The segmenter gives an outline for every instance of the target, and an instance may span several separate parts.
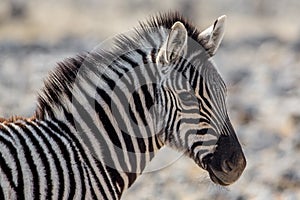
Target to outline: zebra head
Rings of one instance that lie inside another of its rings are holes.
[[[228,185],[236,181],[242,173],[246,165],[246,161],[240,144],[227,114],[225,99],[226,95],[226,86],[216,69],[210,58],[215,54],[223,37],[226,16],[222,16],[214,22],[214,24],[202,32],[199,32],[184,20],[180,19],[174,22],[165,38],[165,41],[158,53],[156,61],[162,69],[161,92],[164,97],[163,104],[167,108],[165,120],[167,129],[161,139],[170,146],[178,150],[182,151],[194,160],[199,166],[208,171],[212,181],[221,185]]]

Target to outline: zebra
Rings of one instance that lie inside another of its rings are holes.
[[[142,173],[145,168],[159,150],[165,145],[183,153],[195,161],[196,165],[207,171],[212,182],[224,186],[230,185],[240,177],[246,166],[246,160],[242,149],[228,116],[226,106],[226,86],[211,59],[215,54],[223,38],[226,16],[221,16],[207,29],[200,31],[179,13],[160,13],[141,23],[134,31],[133,35],[122,34],[115,38],[113,47],[106,49],[98,49],[60,62],[44,82],[44,86],[39,93],[37,100],[37,109],[31,118],[15,117],[8,119],[0,118],[0,199],[120,199],[123,192],[129,188]]]

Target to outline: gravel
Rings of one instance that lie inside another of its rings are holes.
[[[257,3],[247,3],[228,1],[226,8],[222,8],[220,1],[215,0],[208,3],[201,0],[196,7],[188,7],[191,11],[190,16],[203,19],[195,23],[207,26],[207,22],[224,13],[230,17],[227,32],[223,43],[214,59],[228,86],[228,110],[234,126],[244,149],[248,164],[244,173],[238,181],[231,186],[225,188],[214,185],[209,179],[206,172],[200,169],[189,159],[167,148],[163,149],[147,169],[147,173],[143,174],[122,199],[154,199],[191,200],[214,199],[218,200],[275,199],[285,199],[292,200],[300,199],[300,174],[299,170],[300,162],[300,67],[300,26],[297,19],[300,6],[298,2],[291,0],[289,5],[279,3],[273,4],[272,0],[252,1]],[[70,27],[70,34],[65,27],[59,37],[56,31],[51,40],[40,35],[37,39],[32,39],[31,35],[26,33],[23,39],[13,34],[5,36],[5,30],[11,28],[11,24],[17,30],[29,21],[35,19],[34,14],[28,14],[28,19],[21,22],[15,22],[10,19],[0,22],[0,115],[6,117],[13,115],[31,116],[34,112],[37,93],[47,72],[53,68],[57,62],[82,52],[91,50],[96,44],[111,34],[111,30],[119,32],[126,31],[133,21],[144,19],[150,11],[159,11],[159,5],[147,4],[151,8],[148,12],[146,7],[138,1],[134,1],[140,10],[133,14],[130,4],[124,4],[121,11],[115,16],[126,16],[123,18],[117,17],[113,25],[101,29],[99,20],[92,23],[98,27],[88,34],[80,30],[81,35],[76,35],[75,27]],[[106,6],[110,8],[121,9],[114,0],[110,5],[103,3],[102,8],[95,1],[89,1],[82,9],[90,9],[91,20],[96,12],[94,7],[99,6],[99,15],[109,17],[114,16],[105,10]],[[78,8],[73,6],[68,6],[71,2],[67,1],[59,8],[54,6],[53,9],[61,9],[76,19]],[[161,169],[156,169],[164,162],[166,166]],[[161,7],[167,9],[168,3],[163,3]],[[30,2],[28,9],[33,13],[32,6]],[[83,5],[83,1],[78,1],[75,5]],[[89,13],[85,12],[77,18],[81,18]],[[46,33],[39,29],[40,34]],[[53,14],[52,22],[56,19]],[[131,22],[124,25],[126,20]],[[170,7],[176,7],[178,3]],[[268,9],[269,4],[273,5]],[[202,11],[197,12],[196,8]]]

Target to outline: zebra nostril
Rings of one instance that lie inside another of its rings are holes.
[[[233,170],[232,163],[228,160],[224,160],[221,165],[221,169],[226,173],[228,173]]]

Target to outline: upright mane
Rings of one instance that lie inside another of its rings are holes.
[[[35,112],[35,117],[38,119],[44,119],[47,114],[50,118],[54,117],[53,107],[60,108],[66,115],[67,111],[62,105],[62,98],[69,98],[71,101],[72,95],[71,91],[73,84],[76,79],[79,69],[80,71],[87,61],[92,65],[99,67],[105,67],[109,65],[108,61],[114,58],[115,55],[118,55],[118,52],[123,52],[127,50],[142,48],[139,42],[146,38],[159,28],[163,28],[167,30],[170,30],[173,24],[178,21],[182,22],[186,28],[189,37],[200,43],[198,36],[200,32],[194,25],[177,12],[171,12],[164,14],[160,14],[150,17],[150,19],[145,22],[141,22],[135,29],[134,34],[130,36],[122,34],[117,37],[114,42],[115,46],[111,51],[100,50],[83,54],[70,58],[58,63],[55,69],[47,77],[44,82],[44,86],[38,96],[37,103],[37,108]]]

